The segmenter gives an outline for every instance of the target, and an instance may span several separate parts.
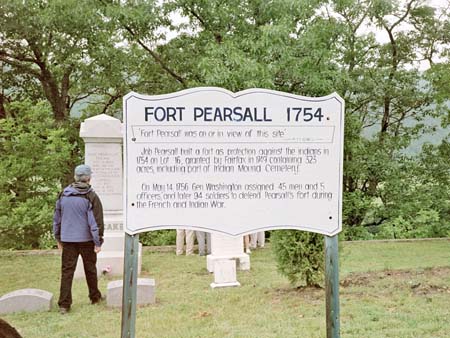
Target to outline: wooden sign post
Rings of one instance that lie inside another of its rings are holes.
[[[325,277],[326,299],[326,316],[327,338],[340,338],[340,318],[339,295],[339,272],[338,263],[339,259],[338,252],[338,236],[336,235],[331,237],[325,235]]]
[[[337,234],[342,230],[342,194],[344,101],[336,93],[323,97],[306,97],[265,89],[251,89],[236,93],[221,88],[207,87],[190,89],[170,94],[152,96],[130,93],[124,97],[124,226],[126,234],[122,323],[122,337],[134,337],[137,266],[137,237],[140,232],[164,229],[188,229],[237,236],[268,230],[291,229],[315,232],[326,236],[327,337],[339,337],[339,316]]]
[[[137,300],[137,281],[138,261],[139,239],[139,235],[130,235],[126,233],[125,236],[124,261],[123,286],[122,309],[122,331],[121,338],[131,338],[135,337],[136,306]]]

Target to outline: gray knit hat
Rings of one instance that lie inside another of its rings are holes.
[[[92,173],[91,167],[87,165],[83,164],[82,165],[78,165],[75,169],[74,173],[75,175],[75,181],[79,182],[80,181],[85,182],[91,177]]]

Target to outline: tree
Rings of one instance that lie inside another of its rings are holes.
[[[344,190],[345,220],[346,224],[352,227],[362,225],[378,225],[385,221],[392,206],[385,193],[386,181],[392,181],[391,187],[401,185],[405,178],[398,175],[405,163],[411,162],[403,155],[410,143],[431,129],[425,122],[446,112],[445,105],[437,105],[439,92],[430,79],[428,73],[419,69],[420,62],[426,61],[434,68],[436,58],[440,53],[436,46],[442,47],[449,43],[444,33],[448,28],[442,18],[449,16],[446,11],[439,12],[420,1],[411,0],[402,2],[380,1],[336,1],[331,8],[343,26],[343,32],[340,64],[344,67],[345,73],[342,92],[346,103],[346,129]],[[373,34],[363,32],[368,27],[385,33],[386,42],[378,42]],[[377,216],[373,218],[373,209],[378,209]]]
[[[34,99],[44,98],[50,103],[55,121],[66,121],[70,116],[70,112],[76,103],[89,97],[94,97],[106,107],[123,95],[121,84],[126,82],[119,68],[125,56],[121,49],[116,47],[120,40],[112,25],[100,13],[95,2],[80,0],[25,1],[14,0],[0,3],[0,62],[14,73],[15,83],[11,83],[5,90],[14,91],[21,85],[20,80],[24,78],[28,80],[26,85],[39,84],[40,92]]]

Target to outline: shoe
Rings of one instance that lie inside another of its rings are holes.
[[[246,252],[247,254],[251,254],[251,250],[249,249],[247,249]]]
[[[91,304],[98,304],[102,302],[106,299],[105,296],[102,295],[101,297],[95,300],[91,300]]]
[[[62,307],[59,308],[59,313],[63,315],[68,313],[70,310],[70,309]]]

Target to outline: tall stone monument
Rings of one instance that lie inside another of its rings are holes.
[[[91,118],[86,119],[81,125],[80,132],[80,137],[85,141],[85,164],[91,166],[93,173],[91,184],[94,189],[99,196],[103,205],[105,229],[102,250],[97,257],[97,274],[106,273],[113,275],[123,275],[124,243],[123,212],[123,173],[122,146],[123,138],[121,121],[105,114],[101,114]],[[75,277],[84,277],[84,272],[83,265],[80,257],[75,273]],[[140,245],[139,256],[139,274],[141,265],[141,247]]]

